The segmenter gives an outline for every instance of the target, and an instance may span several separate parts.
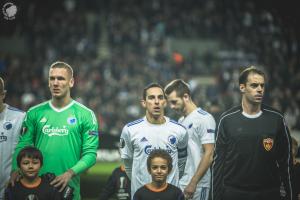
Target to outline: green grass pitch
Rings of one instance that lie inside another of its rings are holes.
[[[87,175],[96,175],[105,176],[110,175],[113,170],[117,167],[121,165],[121,163],[119,162],[97,162],[95,165],[88,170]]]

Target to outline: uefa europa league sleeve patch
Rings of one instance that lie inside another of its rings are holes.
[[[119,148],[124,148],[125,146],[125,141],[122,137],[121,139],[120,137]]]

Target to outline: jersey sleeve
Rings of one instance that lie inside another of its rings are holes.
[[[20,131],[20,136],[18,144],[16,146],[13,156],[12,165],[12,169],[13,171],[17,170],[17,159],[16,161],[17,156],[21,149],[22,149],[27,146],[32,146],[34,145],[35,133],[35,117],[34,112],[30,112],[30,110],[26,115],[22,124],[22,127]]]
[[[220,200],[222,199],[223,191],[223,186],[222,188],[223,182],[223,175],[224,177],[223,170],[223,165],[225,161],[226,151],[226,147],[227,141],[225,132],[224,127],[224,120],[221,119],[221,120],[218,125],[216,133],[217,133],[217,137],[215,147],[214,153],[214,157],[212,171],[212,200]]]
[[[286,198],[284,199],[291,200],[292,200],[293,197],[292,192],[292,185],[291,176],[293,163],[292,165],[292,159],[291,154],[292,156],[291,147],[291,139],[290,134],[288,128],[285,123],[284,118],[282,118],[282,119],[279,123],[279,130],[277,134],[276,145],[276,153],[280,176],[285,190],[286,192]]]
[[[183,132],[182,137],[179,139],[178,144],[177,150],[178,152],[178,162],[179,174],[179,178],[181,178],[182,177],[184,172],[185,166],[187,159],[187,152],[188,138],[188,134],[186,129],[184,129]]]
[[[98,125],[97,120],[94,113],[91,111],[86,114],[87,115],[81,116],[83,117],[81,134],[82,136],[82,147],[81,152],[82,150],[81,158],[71,169],[76,173],[74,174],[78,174],[86,170],[95,164],[96,160],[98,145],[99,141],[98,136],[99,131],[98,130]]]
[[[125,169],[126,173],[131,180],[132,165],[133,159],[133,146],[131,142],[129,131],[127,126],[125,126],[122,131],[120,138],[120,142],[119,146],[120,150],[121,158],[123,162]]]
[[[215,132],[216,124],[214,119],[211,115],[204,120],[200,122],[199,123],[198,127],[196,127],[196,130],[198,134],[199,134],[201,138],[201,142],[202,144],[206,144],[215,143]]]
[[[129,134],[128,128],[129,127],[125,126],[122,131],[120,138],[120,148],[121,158],[124,159],[132,159],[133,157],[133,149],[130,137],[130,132]]]
[[[25,116],[26,113],[20,113],[17,117],[17,121],[15,127],[16,125],[16,131],[12,134],[15,134],[16,137],[14,137],[13,145],[16,146],[19,140],[20,136],[20,135],[22,132],[23,123]]]

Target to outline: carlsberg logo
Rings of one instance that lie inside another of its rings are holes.
[[[66,130],[66,126],[61,127],[63,128],[55,127],[50,127],[50,125],[45,125],[42,130],[43,133],[49,136],[63,136],[68,135],[68,131],[69,132],[67,128]]]

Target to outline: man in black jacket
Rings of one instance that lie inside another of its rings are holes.
[[[213,181],[212,200],[280,200],[280,189],[281,181],[283,182],[288,200],[292,199],[291,172],[292,163],[291,150],[290,135],[283,116],[280,112],[262,104],[262,100],[265,92],[265,84],[266,76],[262,71],[254,67],[249,67],[240,74],[239,81],[239,86],[242,96],[242,100],[241,105],[237,106],[222,114],[217,127],[217,137],[214,155],[213,172]]]

